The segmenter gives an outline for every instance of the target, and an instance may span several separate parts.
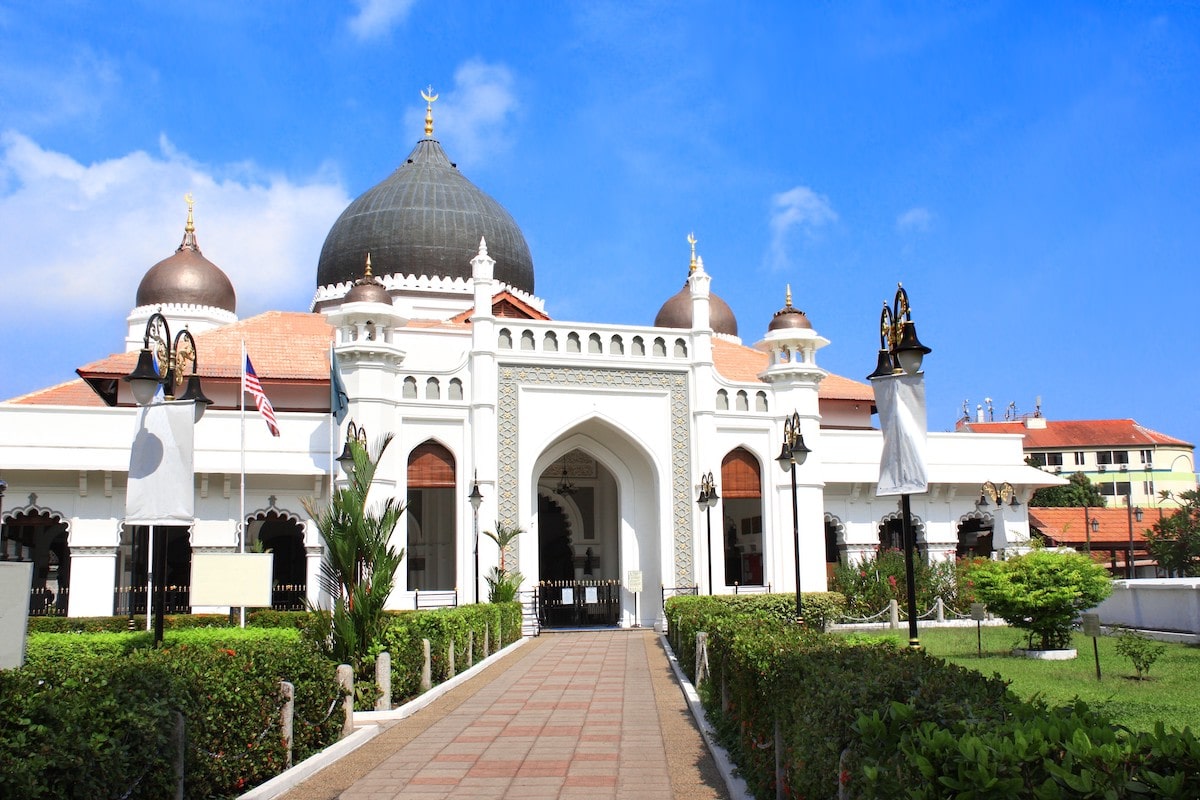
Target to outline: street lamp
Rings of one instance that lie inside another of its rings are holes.
[[[702,477],[697,504],[706,511],[708,564],[710,595],[715,594],[714,588],[711,529],[711,509],[716,506],[719,498],[714,482],[713,473],[710,471]]]
[[[803,604],[801,590],[800,557],[800,546],[798,520],[798,500],[796,470],[797,465],[802,465],[811,451],[805,444],[801,428],[798,412],[793,412],[790,417],[785,417],[784,424],[783,443],[780,454],[776,460],[780,467],[786,471],[790,471],[791,483],[794,549],[794,562],[796,581],[796,616],[798,625],[803,623]]]
[[[478,518],[479,510],[483,501],[483,496],[478,483],[476,472],[468,499],[473,510],[474,556],[474,600],[477,605],[479,601],[479,556],[478,552],[479,542],[479,527]]]
[[[915,537],[911,517],[910,493],[927,491],[928,487],[924,457],[926,419],[923,377],[920,371],[924,356],[932,351],[917,338],[908,297],[902,286],[898,284],[892,308],[884,302],[880,318],[880,347],[875,371],[868,376],[875,386],[884,443],[877,494],[901,494],[901,499],[907,591],[907,608],[910,649],[919,649],[914,568]]]
[[[1128,530],[1129,538],[1128,543],[1127,566],[1127,577],[1132,580],[1135,576],[1135,570],[1133,561],[1134,539],[1134,531],[1133,526],[1135,516],[1138,523],[1142,522],[1144,514],[1143,509],[1139,507],[1134,509],[1132,505],[1131,486],[1126,495],[1128,523]]]
[[[981,499],[975,503],[976,507],[979,511],[986,511],[990,507],[989,500],[999,509],[1003,503],[1013,509],[1018,509],[1021,505],[1014,488],[1010,483],[1004,482],[999,485],[987,480],[981,487]]]
[[[172,341],[168,321],[161,313],[155,312],[148,319],[144,334],[144,342],[134,370],[122,379],[128,383],[138,405],[146,406],[151,404],[160,386],[164,392],[164,400],[195,401],[195,422],[199,421],[212,401],[203,394],[199,377],[196,343],[190,332],[185,327]],[[175,398],[175,388],[184,384],[186,366],[189,361],[192,368],[183,394]],[[151,340],[155,341],[155,350],[150,349]]]
[[[353,420],[348,424],[346,440],[342,454],[336,459],[340,466],[347,477],[352,477],[355,471],[354,445],[364,448],[367,446],[367,437],[365,426],[358,426]]]
[[[176,400],[194,403],[194,423],[198,423],[212,401],[204,395],[198,373],[198,357],[196,343],[191,333],[185,328],[172,339],[168,321],[161,313],[154,311],[146,322],[143,344],[134,370],[122,378],[128,384],[138,406],[151,406],[161,386],[164,400]],[[154,611],[154,642],[156,646],[162,642],[166,597],[166,531],[160,526],[150,525],[147,538],[154,537],[153,560],[149,574],[150,580],[157,571],[159,582],[151,602],[156,607]],[[176,388],[186,383],[183,395],[175,396]],[[187,375],[186,368],[190,361],[191,373]]]

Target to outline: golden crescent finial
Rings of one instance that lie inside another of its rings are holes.
[[[194,233],[195,228],[194,223],[193,212],[194,200],[193,196],[190,192],[185,194],[184,199],[188,206],[188,212],[185,227],[185,231],[188,233]]]
[[[689,275],[695,272],[697,268],[696,244],[697,240],[693,232],[689,232],[687,239],[691,248],[691,254],[689,268]]]
[[[425,137],[432,137],[433,130],[432,103],[438,99],[439,95],[434,93],[431,84],[427,89],[421,92],[421,96],[427,103],[427,108],[425,120]]]

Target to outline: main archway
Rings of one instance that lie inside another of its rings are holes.
[[[552,593],[541,592],[539,600],[554,596],[555,600],[588,607],[566,616],[581,624],[652,625],[660,614],[662,578],[667,573],[661,531],[665,528],[659,494],[661,467],[654,464],[646,449],[605,419],[593,419],[576,426],[552,442],[536,460],[530,477],[534,490],[529,499],[533,513],[528,540],[520,542],[521,568],[532,584],[554,588]],[[610,609],[598,608],[610,602]]]

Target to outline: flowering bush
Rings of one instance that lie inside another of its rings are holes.
[[[895,600],[904,608],[907,597],[907,584],[903,551],[896,549],[881,549],[874,556],[855,564],[839,564],[834,573],[831,589],[846,596],[849,613],[859,616],[874,614],[885,608],[890,600]],[[966,613],[976,599],[974,583],[968,574],[972,565],[985,559],[954,559],[938,560],[928,564],[918,557],[914,562],[914,575],[918,608],[922,610],[930,608],[938,597],[942,598],[947,608],[959,613]]]

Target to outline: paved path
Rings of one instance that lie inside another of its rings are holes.
[[[421,800],[511,798],[515,799],[586,798],[590,800],[721,800],[729,797],[672,674],[660,638],[651,631],[606,631],[545,634],[415,715],[397,723],[363,746],[284,795],[284,800],[390,800],[403,797]]]

